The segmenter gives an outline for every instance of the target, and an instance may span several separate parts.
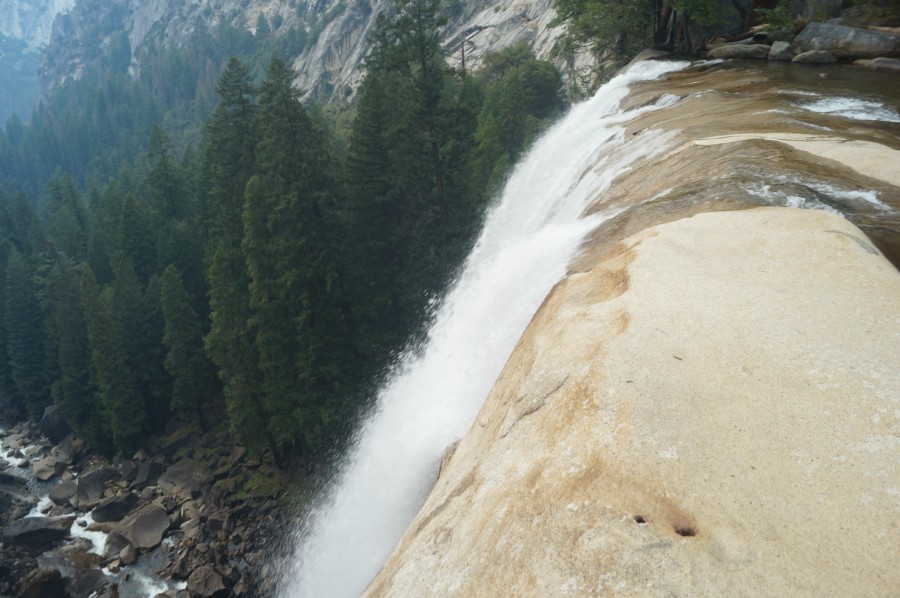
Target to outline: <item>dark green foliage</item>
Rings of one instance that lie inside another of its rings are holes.
[[[4,286],[5,294],[5,318],[10,374],[15,386],[16,398],[32,418],[39,419],[45,407],[50,404],[49,388],[44,375],[44,361],[43,316],[37,298],[37,287],[34,281],[35,269],[30,260],[14,248],[9,254],[6,265]]]
[[[47,236],[56,250],[78,262],[86,259],[89,236],[89,216],[74,179],[68,174],[51,179],[44,191],[43,206],[46,211],[47,229]]]
[[[555,24],[566,24],[566,33],[557,44],[555,51],[564,56],[571,56],[580,49],[587,49],[599,57],[604,51],[612,51],[620,60],[652,44],[656,4],[655,0],[554,0],[554,8],[556,12]]]
[[[102,294],[91,269],[86,266],[82,273],[80,288],[91,353],[91,363],[99,391],[99,397],[108,418],[114,447],[118,450],[133,451],[145,440],[149,429],[149,419],[144,402],[138,390],[137,380],[129,365],[122,333],[115,318],[108,293]]]
[[[0,138],[0,175],[18,184],[28,195],[0,191],[0,261],[5,273],[0,285],[0,402],[31,411],[33,418],[52,399],[94,448],[107,454],[136,449],[148,435],[187,421],[207,424],[207,414],[225,412],[241,443],[257,454],[267,450],[282,464],[301,454],[307,467],[347,433],[366,401],[370,385],[408,341],[421,335],[431,306],[463,259],[491,195],[499,188],[507,169],[561,108],[559,72],[520,45],[487,58],[484,70],[471,75],[449,69],[439,42],[444,19],[435,0],[399,0],[390,16],[380,16],[356,113],[305,105],[293,83],[296,75],[273,49],[303,46],[337,11],[305,30],[284,31],[284,22],[259,20],[256,35],[224,23],[212,31],[198,32],[191,46],[141,55],[138,80],[122,76],[132,57],[126,36],[114,32],[95,52],[80,81],[68,83],[46,99],[28,125],[12,120]],[[259,57],[272,53],[266,70]]]
[[[82,307],[80,289],[81,269],[68,255],[57,253],[50,256],[41,278],[41,303],[46,313],[47,337],[53,341],[47,345],[55,349],[53,357],[57,360],[56,369],[58,376],[53,383],[51,391],[54,403],[58,406],[72,427],[82,433],[89,444],[100,452],[109,454],[112,450],[108,419],[104,407],[98,400],[98,391],[91,377],[91,359],[86,324]]]
[[[332,168],[320,131],[315,128],[299,99],[299,92],[291,86],[294,74],[279,57],[273,55],[266,80],[261,84],[255,128],[258,141],[256,173],[248,182],[245,192],[243,250],[251,280],[250,288],[251,326],[258,349],[267,412],[274,417],[267,424],[278,442],[322,444],[331,419],[340,421],[342,413],[339,391],[345,359],[340,348],[345,344],[339,309],[341,299],[335,286],[334,235],[337,185],[331,176]]]
[[[185,418],[196,417],[201,429],[205,429],[206,424],[203,412],[203,402],[212,396],[214,390],[212,366],[204,350],[203,335],[199,318],[191,305],[191,300],[185,288],[180,274],[175,266],[171,265],[164,271],[161,281],[160,301],[165,322],[165,330],[163,340],[166,347],[165,367],[173,382],[171,408],[174,413]]]
[[[207,352],[215,365],[224,388],[225,401],[232,429],[249,449],[257,451],[266,446],[276,452],[275,440],[266,425],[270,416],[263,403],[262,382],[257,348],[250,327],[250,281],[241,245],[244,234],[243,213],[244,189],[255,168],[255,140],[251,129],[255,112],[254,95],[246,66],[237,59],[231,59],[220,79],[219,91],[222,99],[207,128],[206,170],[209,177],[209,190],[205,200],[208,236],[206,254],[210,303],[210,329],[205,340]]]
[[[537,60],[531,50],[523,43],[486,56],[485,66],[478,74],[478,79],[486,88],[486,94],[478,119],[478,129],[476,133],[482,177],[486,180],[489,189],[495,189],[504,179],[508,169],[543,128],[546,123],[560,113],[564,105],[560,94],[562,83],[560,72],[550,63]]]
[[[374,363],[381,363],[421,324],[430,297],[434,296],[462,257],[481,212],[486,194],[473,183],[472,151],[475,146],[474,131],[476,124],[472,90],[447,67],[439,43],[438,27],[444,22],[433,0],[412,0],[397,3],[393,21],[381,15],[373,37],[373,49],[368,61],[368,74],[360,90],[358,113],[353,128],[347,166],[348,216],[354,242],[350,287],[364,295],[352,298],[360,330],[358,350]]]

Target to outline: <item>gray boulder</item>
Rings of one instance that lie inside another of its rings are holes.
[[[810,50],[796,55],[791,61],[795,63],[806,64],[831,64],[836,62],[836,57],[831,52],[823,50]]]
[[[823,50],[831,52],[836,58],[870,58],[886,55],[900,50],[900,37],[887,32],[856,28],[830,22],[814,22],[809,24],[793,39],[793,46],[801,52],[813,50]]]
[[[0,541],[5,544],[20,546],[35,553],[40,553],[58,543],[68,535],[71,526],[75,519],[72,515],[63,517],[26,517],[11,524],[0,532]]]
[[[201,486],[204,480],[200,473],[195,469],[193,464],[187,460],[182,460],[168,468],[159,478],[157,485],[160,491],[175,498],[187,500],[199,496]]]
[[[98,568],[90,568],[78,572],[72,581],[69,586],[70,594],[76,597],[88,597],[96,595],[105,587],[108,585],[108,577]]]
[[[33,476],[40,481],[49,481],[61,475],[66,470],[66,464],[57,460],[55,457],[47,457],[42,459],[32,462],[31,467]]]
[[[138,549],[149,549],[158,546],[171,524],[165,509],[153,504],[146,506],[131,514],[121,521],[118,533]]]
[[[900,73],[900,59],[883,57],[880,57],[872,59],[864,59],[856,60],[853,64],[874,70],[895,73]]]
[[[70,598],[70,594],[66,591],[63,579],[61,573],[56,569],[48,567],[44,567],[30,571],[21,581],[20,580],[18,598]]]
[[[156,485],[159,477],[165,469],[163,464],[151,461],[144,461],[139,464],[132,486],[136,489],[140,490],[150,486]]]
[[[769,53],[769,46],[760,44],[729,44],[716,47],[710,50],[708,55],[712,58],[727,59],[766,59]]]
[[[791,61],[795,56],[790,43],[783,41],[774,41],[770,49],[768,55],[768,60],[781,61]]]
[[[227,590],[221,575],[208,564],[198,568],[192,572],[187,581],[187,589],[194,594],[206,598],[225,594]]]
[[[137,560],[137,550],[132,544],[128,544],[120,551],[119,555],[119,559],[122,565],[129,566],[134,564]]]
[[[46,407],[39,424],[39,428],[44,435],[54,443],[58,443],[71,433],[71,428],[62,413],[56,405]]]
[[[129,540],[117,532],[108,533],[106,544],[104,548],[104,557],[107,559],[118,555],[125,547],[129,545]]]
[[[95,507],[101,501],[104,490],[109,482],[120,480],[121,475],[115,468],[104,466],[82,474],[78,479],[76,498],[79,508],[85,510]]]
[[[110,497],[101,501],[99,505],[94,508],[91,515],[94,521],[99,523],[120,521],[139,504],[140,500],[136,494],[132,493],[128,493],[123,495]]]
[[[120,471],[122,472],[123,480],[129,482],[133,482],[136,478],[138,468],[135,462],[131,460],[123,460],[119,467]]]
[[[75,480],[68,480],[61,482],[52,488],[49,493],[49,497],[56,505],[64,505],[70,501],[75,495],[77,488],[77,484]]]

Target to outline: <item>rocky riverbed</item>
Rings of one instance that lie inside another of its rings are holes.
[[[91,454],[82,441],[59,425],[51,410],[39,426],[27,423],[0,427],[0,596],[56,598],[175,596],[243,596],[266,595],[267,564],[263,547],[276,535],[279,499],[286,482],[273,466],[270,459],[254,460],[222,430],[204,433],[185,429],[151,444],[152,448],[108,461]]]

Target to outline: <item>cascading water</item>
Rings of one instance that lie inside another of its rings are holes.
[[[623,114],[618,105],[633,82],[652,79],[687,66],[685,62],[642,62],[614,78],[590,100],[575,107],[537,142],[524,160],[514,170],[504,192],[488,216],[480,238],[438,312],[423,348],[408,354],[378,393],[376,408],[362,426],[332,485],[325,491],[298,530],[297,549],[283,569],[279,592],[282,598],[359,596],[381,567],[427,496],[444,451],[466,432],[528,322],[553,285],[565,274],[566,266],[584,236],[610,213],[580,219],[583,210],[636,158],[662,152],[668,139],[665,134],[642,133],[633,148],[607,161],[604,149],[623,144],[623,121],[636,113]],[[665,102],[639,109],[652,110]]]

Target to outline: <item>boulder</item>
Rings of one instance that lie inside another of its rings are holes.
[[[207,518],[206,525],[208,536],[212,538],[214,537],[224,540],[231,529],[231,523],[229,513],[224,510],[210,514]]]
[[[108,534],[106,544],[104,548],[104,557],[109,558],[117,556],[123,549],[129,545],[129,540],[119,533],[117,532],[112,532]]]
[[[19,582],[19,591],[18,598],[71,598],[65,587],[61,573],[56,569],[47,567],[43,567],[30,572]]]
[[[779,61],[791,61],[795,55],[790,44],[784,41],[774,41],[771,46],[768,55],[768,60]]]
[[[864,59],[856,60],[853,64],[874,70],[895,73],[900,73],[900,59],[883,57],[880,57],[872,59]]]
[[[835,56],[830,52],[823,50],[812,50],[803,52],[793,57],[792,62],[804,64],[831,64],[836,62]]]
[[[147,487],[156,485],[159,477],[165,469],[164,465],[160,463],[152,461],[142,461],[138,466],[132,485],[136,489],[141,490]]]
[[[97,568],[90,568],[77,573],[74,579],[69,586],[70,594],[75,597],[84,597],[88,598],[97,595],[108,583],[108,579],[101,569]]]
[[[10,524],[0,532],[0,539],[4,544],[21,546],[35,553],[40,553],[64,539],[68,534],[75,517],[70,516],[62,517],[26,517]]]
[[[194,570],[188,578],[187,583],[187,589],[195,595],[206,598],[216,596],[224,596],[227,590],[222,576],[209,565],[205,565]]]
[[[33,476],[40,481],[48,481],[58,477],[65,471],[66,467],[65,463],[57,460],[55,457],[48,457],[32,462],[31,467]]]
[[[120,466],[120,471],[122,472],[123,480],[127,482],[133,482],[136,478],[138,470],[138,466],[134,461],[130,460],[124,460]]]
[[[766,59],[769,53],[770,49],[768,45],[756,44],[729,44],[716,47],[709,51],[710,58],[729,59]]]
[[[802,53],[811,50],[826,50],[838,58],[870,58],[890,54],[900,49],[900,36],[885,32],[851,27],[831,22],[811,22],[794,39],[792,43],[795,48]]]
[[[74,480],[67,480],[60,483],[50,489],[50,500],[59,505],[65,505],[71,500],[78,488],[78,483]]]
[[[124,517],[138,505],[140,501],[139,497],[135,494],[130,492],[123,495],[118,495],[102,500],[98,506],[94,508],[91,514],[94,521],[101,523],[106,522],[119,521]]]
[[[182,460],[168,468],[159,478],[157,484],[160,491],[176,498],[184,500],[195,498],[200,495],[200,489],[203,482],[203,478],[197,471],[191,461],[187,460]]]
[[[123,519],[118,528],[118,533],[138,549],[149,549],[159,545],[170,525],[166,511],[161,507],[151,504],[142,508]]]
[[[39,424],[39,428],[44,435],[54,443],[58,443],[71,433],[71,429],[65,417],[56,405],[46,407]]]
[[[134,564],[137,560],[137,551],[133,544],[127,544],[119,553],[119,559],[122,565],[127,566]]]
[[[672,54],[664,50],[660,50],[647,48],[638,53],[629,63],[629,66],[644,61],[657,59],[669,56]]]
[[[247,452],[245,448],[241,446],[235,446],[230,455],[229,460],[232,467],[235,467],[241,464],[246,460]]]
[[[534,316],[477,415],[418,514],[367,591],[366,596],[560,596],[888,596],[900,589],[900,535],[897,530],[900,450],[896,432],[900,376],[900,316],[900,274],[858,228],[840,216],[817,210],[758,208],[749,210],[705,213],[643,230],[579,263],[578,270],[556,285]]]
[[[72,435],[70,434],[57,444],[51,452],[58,460],[68,464],[72,464],[79,449],[76,445]]]
[[[101,500],[105,489],[108,483],[115,481],[121,478],[121,474],[114,468],[107,466],[102,466],[82,474],[78,479],[77,483],[76,498],[78,508],[85,510],[95,507]]]

